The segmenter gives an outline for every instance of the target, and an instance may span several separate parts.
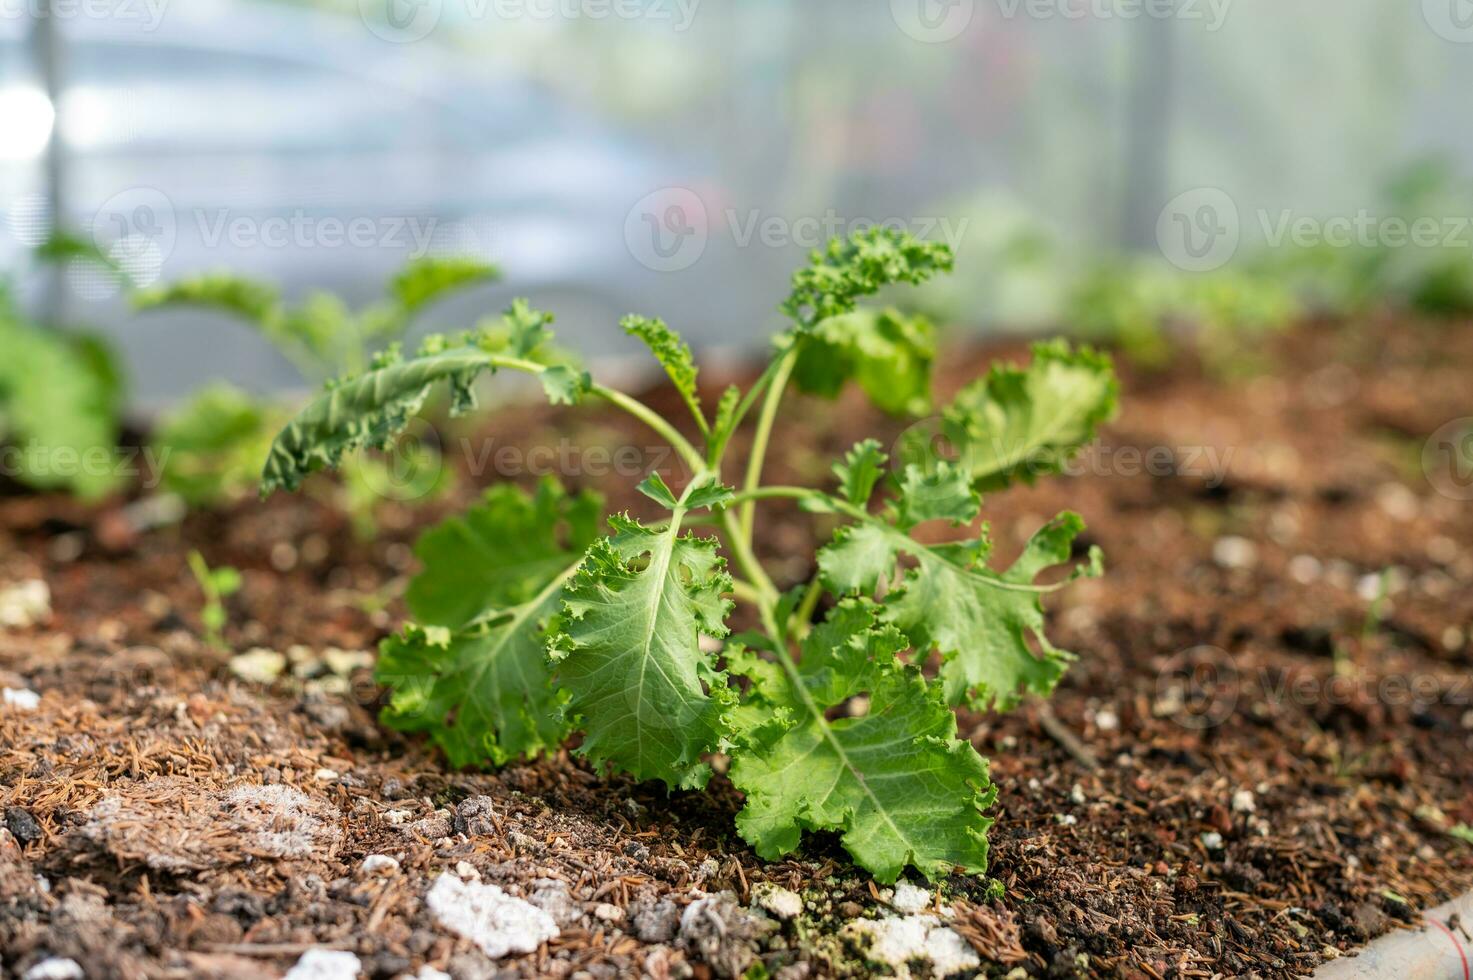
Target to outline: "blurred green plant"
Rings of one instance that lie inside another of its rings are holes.
[[[0,439],[9,445],[4,451],[4,473],[29,486],[45,490],[65,490],[87,500],[100,499],[122,484],[116,451],[123,387],[122,376],[112,352],[98,337],[49,329],[29,321],[20,311],[7,285],[0,281],[0,401]]]
[[[1174,333],[1194,345],[1207,371],[1219,376],[1239,376],[1260,370],[1260,343],[1266,335],[1286,330],[1304,314],[1304,308],[1289,285],[1276,276],[1230,267],[1206,273],[1187,274],[1155,262],[1138,261],[1103,264],[1079,281],[1070,297],[1068,322],[1084,336],[1112,342],[1138,367],[1163,369],[1169,361]]]
[[[136,308],[195,307],[226,313],[250,325],[292,363],[305,382],[314,387],[338,377],[360,373],[372,365],[373,350],[397,345],[420,312],[455,291],[499,279],[496,266],[469,258],[425,257],[413,260],[390,282],[386,299],[355,312],[331,293],[313,292],[298,306],[287,306],[273,286],[223,273],[211,273],[139,292],[133,297]],[[244,497],[254,485],[275,433],[291,415],[283,407],[228,384],[216,383],[204,389],[164,419],[156,434],[164,464],[162,484],[196,506],[216,506]],[[431,484],[405,483],[400,459],[393,469],[383,460],[366,456],[358,467],[344,473],[343,483],[330,497],[349,514],[358,533],[371,536],[375,529],[374,511],[390,487],[399,500],[433,495],[445,486],[444,468],[426,456],[434,450],[418,443],[401,455],[421,474],[436,474]]]
[[[187,560],[191,571],[203,594],[204,602],[201,611],[201,619],[207,644],[218,650],[228,650],[223,639],[223,630],[228,621],[228,613],[223,600],[239,591],[243,581],[238,570],[227,565],[212,569],[198,550],[192,550]]]

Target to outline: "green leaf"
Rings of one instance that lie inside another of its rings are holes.
[[[986,763],[969,743],[956,738],[956,719],[919,672],[896,659],[906,640],[895,628],[876,623],[873,604],[853,599],[842,602],[804,642],[796,679],[748,652],[733,653],[732,668],[747,675],[752,684],[736,717],[743,723],[732,752],[731,782],[746,795],[746,805],[736,818],[740,833],[764,859],[776,860],[798,848],[803,830],[838,830],[850,855],[881,882],[893,882],[907,865],[934,880],[958,869],[975,874],[987,868],[989,819],[982,814],[995,798]],[[829,712],[857,694],[868,697],[863,715],[830,719]]]
[[[866,521],[856,524],[839,527],[831,542],[819,551],[817,561],[824,586],[837,595],[854,594],[873,595],[882,584],[888,584],[896,575],[899,549],[894,529],[878,521]]]
[[[0,437],[13,443],[18,477],[29,485],[43,489],[65,488],[86,499],[97,499],[117,488],[121,481],[116,450],[118,428],[116,383],[110,382],[97,359],[71,336],[33,326],[23,320],[0,290],[0,406]]]
[[[424,256],[410,261],[391,283],[391,295],[405,314],[412,314],[453,291],[477,284],[498,281],[501,272],[495,265],[475,258]]]
[[[781,308],[797,325],[798,333],[805,334],[828,318],[853,312],[860,297],[874,294],[884,286],[897,283],[920,284],[940,272],[949,272],[954,264],[951,250],[944,245],[921,241],[910,234],[883,227],[853,233],[847,241],[835,237],[824,250],[812,252],[809,266],[794,272],[791,293]]]
[[[678,506],[677,498],[665,482],[662,476],[657,472],[651,472],[635,489],[666,508],[673,510]]]
[[[273,434],[287,420],[261,400],[226,383],[212,383],[197,390],[188,401],[165,416],[152,439],[162,466],[161,484],[193,506],[215,506],[245,495],[255,484],[270,450]]]
[[[570,497],[557,481],[549,478],[540,483],[534,497],[507,483],[491,487],[476,506],[427,530],[415,544],[415,553],[424,568],[409,584],[405,599],[416,621],[458,629],[490,611],[501,610],[526,603],[571,564],[576,563],[597,536],[602,500],[589,491]]]
[[[893,414],[923,415],[930,410],[932,371],[936,350],[934,327],[923,317],[908,317],[894,310],[879,311],[864,309],[819,321],[802,345],[793,378],[802,391],[830,398],[837,397],[845,381],[854,380],[877,407]]]
[[[592,379],[588,372],[574,369],[565,365],[553,365],[542,371],[538,377],[551,404],[576,405],[592,389]]]
[[[880,586],[899,585],[885,597],[881,618],[903,630],[920,655],[935,650],[942,655],[941,677],[949,704],[969,703],[980,709],[1013,707],[1023,693],[1048,694],[1066,670],[1074,655],[1054,647],[1046,636],[1042,596],[1064,584],[1035,585],[1040,573],[1069,561],[1074,540],[1084,528],[1079,516],[1066,511],[1035,534],[1015,564],[1000,573],[987,567],[990,544],[985,535],[970,541],[929,545],[918,542],[894,525],[874,518],[838,530],[832,542],[819,552],[819,569],[826,588],[837,594],[873,595]],[[1101,574],[1101,555],[1093,548],[1087,563],[1074,569],[1069,579]],[[906,555],[914,564],[901,576],[899,560]]]
[[[621,326],[627,334],[638,337],[645,343],[662,366],[704,432],[707,425],[697,390],[698,371],[689,347],[663,320],[631,315],[621,320]]]
[[[959,467],[944,463],[940,463],[928,472],[913,464],[906,467],[900,482],[895,508],[897,526],[906,530],[926,521],[944,519],[955,525],[967,524],[976,518],[980,510],[980,497],[972,488],[968,473]]]
[[[936,546],[904,546],[917,564],[904,578],[898,592],[886,598],[884,618],[904,631],[918,652],[938,651],[943,659],[940,676],[949,703],[1004,709],[1014,706],[1024,693],[1049,695],[1075,656],[1052,645],[1047,638],[1042,595],[1052,589],[1034,586],[1039,573],[1069,561],[1073,542],[1084,526],[1078,515],[1066,511],[1035,534],[1021,556],[1007,569],[998,573],[985,566],[990,546],[984,537],[963,544]],[[1100,559],[1096,550],[1088,563],[1075,569],[1072,577],[1100,574]]]
[[[1029,367],[998,366],[986,377],[964,388],[944,414],[944,432],[957,454],[957,462],[971,474],[975,486],[982,491],[1000,488],[1018,479],[1031,483],[1039,475],[1061,471],[1071,454],[1094,437],[1098,425],[1114,416],[1117,407],[1118,385],[1108,356],[1084,347],[1074,352],[1063,342],[1037,344]],[[903,454],[906,461],[925,465],[932,461],[929,446],[910,445]]]
[[[854,443],[854,448],[845,453],[843,462],[834,464],[834,475],[839,478],[839,491],[853,506],[862,507],[869,503],[870,495],[875,492],[875,485],[885,473],[885,462],[888,458],[876,438]]]
[[[525,299],[517,298],[503,314],[501,323],[506,335],[509,353],[518,358],[533,358],[542,346],[551,341],[553,334],[549,327],[554,320],[553,314],[532,309]]]
[[[295,490],[309,473],[339,465],[344,453],[361,448],[388,448],[394,436],[404,429],[409,419],[419,411],[434,384],[444,381],[451,387],[453,414],[462,414],[475,406],[474,383],[480,373],[494,369],[488,355],[475,347],[458,347],[408,361],[386,363],[357,377],[337,382],[311,403],[274,439],[262,476],[262,496],[281,488]]]
[[[200,306],[234,314],[262,327],[281,315],[280,297],[276,290],[268,285],[226,273],[208,273],[165,285],[139,291],[133,295],[134,308],[147,309],[173,305]]]
[[[387,726],[403,731],[428,732],[455,768],[490,762],[498,766],[517,757],[530,757],[555,748],[568,735],[559,695],[551,683],[546,654],[547,626],[557,615],[564,584],[577,567],[571,564],[526,602],[480,619],[455,632],[439,626],[407,626],[401,635],[382,642],[375,678],[393,690],[389,704],[379,717]]]
[[[682,510],[677,508],[668,527],[654,530],[624,516],[610,519],[615,536],[594,543],[565,593],[564,635],[554,641],[557,683],[570,694],[569,709],[585,734],[580,751],[597,764],[607,763],[640,779],[660,779],[673,788],[703,787],[711,772],[700,756],[722,746],[728,729],[725,715],[735,698],[700,646],[700,636],[722,637],[730,603],[721,596],[732,588],[714,539],[679,535]]]

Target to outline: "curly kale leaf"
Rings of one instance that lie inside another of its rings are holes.
[[[943,433],[957,457],[956,462],[969,472],[977,490],[1000,489],[1019,479],[1031,483],[1037,476],[1062,471],[1071,454],[1094,438],[1097,427],[1114,416],[1118,401],[1118,385],[1109,357],[1085,347],[1075,351],[1062,341],[1035,345],[1033,361],[1025,368],[1009,365],[995,367],[990,374],[963,389],[943,415]],[[924,465],[933,460],[930,447],[914,440],[902,445],[902,459]]]
[[[799,354],[793,378],[801,390],[828,398],[837,397],[846,381],[854,380],[878,408],[895,415],[921,415],[930,410],[932,370],[936,352],[935,328],[922,316],[907,316],[894,310],[863,309],[825,319],[814,326]]]
[[[941,463],[931,475],[909,466],[885,517],[867,517],[837,531],[833,540],[819,552],[818,563],[825,587],[838,594],[874,595],[885,591],[881,619],[901,629],[917,652],[942,654],[941,678],[949,704],[969,703],[979,708],[1013,706],[1024,693],[1049,694],[1074,656],[1052,645],[1046,635],[1042,596],[1063,584],[1041,585],[1036,581],[1043,572],[1071,561],[1074,542],[1085,526],[1079,516],[1066,511],[1036,533],[1015,563],[1001,572],[986,566],[991,547],[985,533],[972,540],[926,545],[907,532],[924,520],[945,519],[955,523],[968,522],[977,515],[978,498],[959,469]],[[1100,574],[1102,559],[1097,549],[1091,549],[1087,561],[1073,570],[1070,578]]]
[[[621,321],[621,326],[627,334],[640,338],[665,370],[671,381],[704,432],[708,428],[697,390],[698,371],[690,347],[661,319],[651,319],[630,314]]]
[[[434,385],[443,381],[450,387],[452,415],[460,415],[476,407],[474,384],[482,372],[493,372],[506,362],[502,353],[509,348],[516,356],[542,345],[549,335],[544,326],[551,317],[529,309],[523,301],[515,302],[495,330],[464,334],[453,341],[436,334],[425,339],[419,357],[403,361],[394,347],[376,357],[371,371],[333,382],[276,437],[262,475],[262,494],[267,495],[279,488],[295,489],[306,476],[320,469],[337,467],[345,453],[362,448],[386,448],[420,410]],[[588,374],[559,365],[537,371],[551,400],[557,402],[577,400],[592,387]]]
[[[660,779],[673,788],[703,787],[711,772],[700,756],[723,745],[727,732],[727,712],[735,698],[701,646],[701,636],[725,636],[724,620],[732,604],[722,596],[732,588],[714,539],[680,535],[681,504],[666,528],[650,528],[626,517],[610,518],[615,535],[594,543],[564,595],[564,634],[554,641],[556,683],[570,694],[568,709],[585,735],[580,751],[598,764],[608,763],[641,779]]]
[[[428,732],[453,766],[464,767],[489,762],[497,766],[517,757],[531,757],[556,747],[568,733],[558,695],[550,682],[546,654],[547,628],[557,615],[563,586],[577,566],[570,565],[527,602],[484,617],[454,631],[444,627],[410,625],[381,644],[375,679],[392,689],[390,703],[379,717],[387,726],[403,731]]]
[[[407,315],[411,315],[453,291],[484,283],[498,281],[501,272],[496,265],[475,258],[426,256],[410,261],[391,283],[391,294],[400,309]]]
[[[544,479],[531,497],[513,485],[499,484],[489,489],[478,504],[424,532],[416,543],[414,551],[424,568],[409,584],[405,600],[417,622],[459,629],[487,612],[526,603],[550,581],[579,560],[596,537],[603,504],[599,495],[585,491],[571,497],[555,479]]]
[[[796,324],[798,333],[807,334],[826,319],[854,312],[858,298],[874,294],[887,285],[899,283],[920,284],[940,272],[950,272],[953,266],[953,254],[947,246],[920,240],[907,233],[884,227],[876,227],[852,234],[848,240],[833,239],[824,251],[813,251],[808,266],[793,273],[791,293],[781,308]]]
[[[877,622],[875,605],[865,600],[846,599],[806,638],[795,677],[748,652],[735,652],[729,657],[732,670],[748,675],[750,686],[738,715],[742,725],[732,750],[731,781],[746,794],[746,805],[737,818],[739,832],[766,859],[775,860],[797,848],[804,830],[837,830],[853,859],[882,882],[893,882],[907,865],[934,879],[954,871],[981,872],[987,867],[989,819],[982,814],[995,798],[986,763],[968,742],[956,738],[956,718],[918,670],[896,659],[907,641],[895,627]],[[830,720],[830,710],[848,702],[852,709],[860,698],[864,708]]]

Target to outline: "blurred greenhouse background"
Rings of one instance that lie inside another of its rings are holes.
[[[758,346],[771,330],[788,275],[809,247],[865,224],[887,222],[956,246],[958,276],[922,301],[945,321],[982,330],[1069,326],[1069,282],[1106,255],[1132,253],[1190,274],[1257,260],[1292,219],[1350,219],[1388,207],[1387,182],[1413,162],[1439,158],[1455,184],[1473,174],[1473,128],[1465,124],[1473,76],[1473,4],[1466,0],[1287,4],[1280,0],[386,0],[187,0],[0,0],[0,262],[31,319],[98,331],[120,349],[135,406],[164,406],[213,376],[260,391],[301,384],[269,343],[223,316],[190,309],[135,310],[127,292],[221,269],[278,286],[291,303],[326,289],[356,308],[372,301],[406,260],[424,255],[483,258],[501,267],[502,279],[459,294],[423,316],[414,329],[466,325],[522,294],[559,315],[558,330],[584,350],[614,356],[633,347],[616,323],[626,311],[661,315],[707,352]],[[102,253],[116,269],[69,250],[58,264],[36,254],[61,232]],[[1455,194],[1441,210],[1473,215]]]

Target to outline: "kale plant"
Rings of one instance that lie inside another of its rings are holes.
[[[928,877],[985,870],[992,787],[986,762],[958,732],[952,706],[1003,708],[1052,690],[1073,657],[1047,640],[1042,597],[1072,578],[1100,572],[1100,554],[1073,561],[1081,519],[1067,511],[1044,525],[1010,566],[994,567],[987,531],[969,532],[987,492],[1058,469],[1114,410],[1118,390],[1109,361],[1093,351],[1042,343],[1027,367],[999,366],[958,393],[932,435],[951,449],[939,455],[926,439],[902,439],[893,462],[876,440],[861,441],[834,464],[831,487],[764,484],[763,464],[789,383],[826,395],[853,379],[883,408],[914,411],[929,407],[934,340],[931,328],[898,311],[862,309],[858,302],[890,284],[921,282],[953,266],[947,248],[877,229],[832,243],[796,274],[783,310],[791,320],[762,375],[747,389],[728,388],[708,413],[690,349],[663,321],[629,316],[622,326],[647,344],[688,407],[694,439],[643,403],[545,357],[551,317],[516,303],[496,330],[430,339],[414,359],[384,355],[368,373],[335,383],[278,436],[264,471],[263,492],[296,487],[310,472],[337,464],[346,452],[390,440],[442,382],[460,411],[472,409],[477,378],[507,370],[537,376],[554,404],[600,399],[635,416],[670,444],[690,471],[680,487],[652,472],[638,487],[666,513],[655,524],[603,513],[599,499],[546,481],[532,496],[496,485],[470,511],[427,532],[417,548],[424,567],[407,594],[416,623],[382,645],[377,676],[393,692],[382,719],[396,729],[427,732],[455,766],[499,763],[552,750],[574,733],[592,764],[685,790],[706,785],[714,753],[730,758],[729,778],[746,797],[737,828],[763,858],[776,859],[799,847],[804,830],[836,830],[856,862],[886,882],[910,865]],[[813,580],[784,592],[753,551],[760,504],[783,498],[840,524],[813,562]],[[747,458],[731,459],[732,434],[755,418]],[[733,637],[728,624],[739,602],[760,627]],[[937,524],[955,527],[957,540],[939,544],[931,527]],[[921,669],[934,654],[940,666],[934,679]]]

